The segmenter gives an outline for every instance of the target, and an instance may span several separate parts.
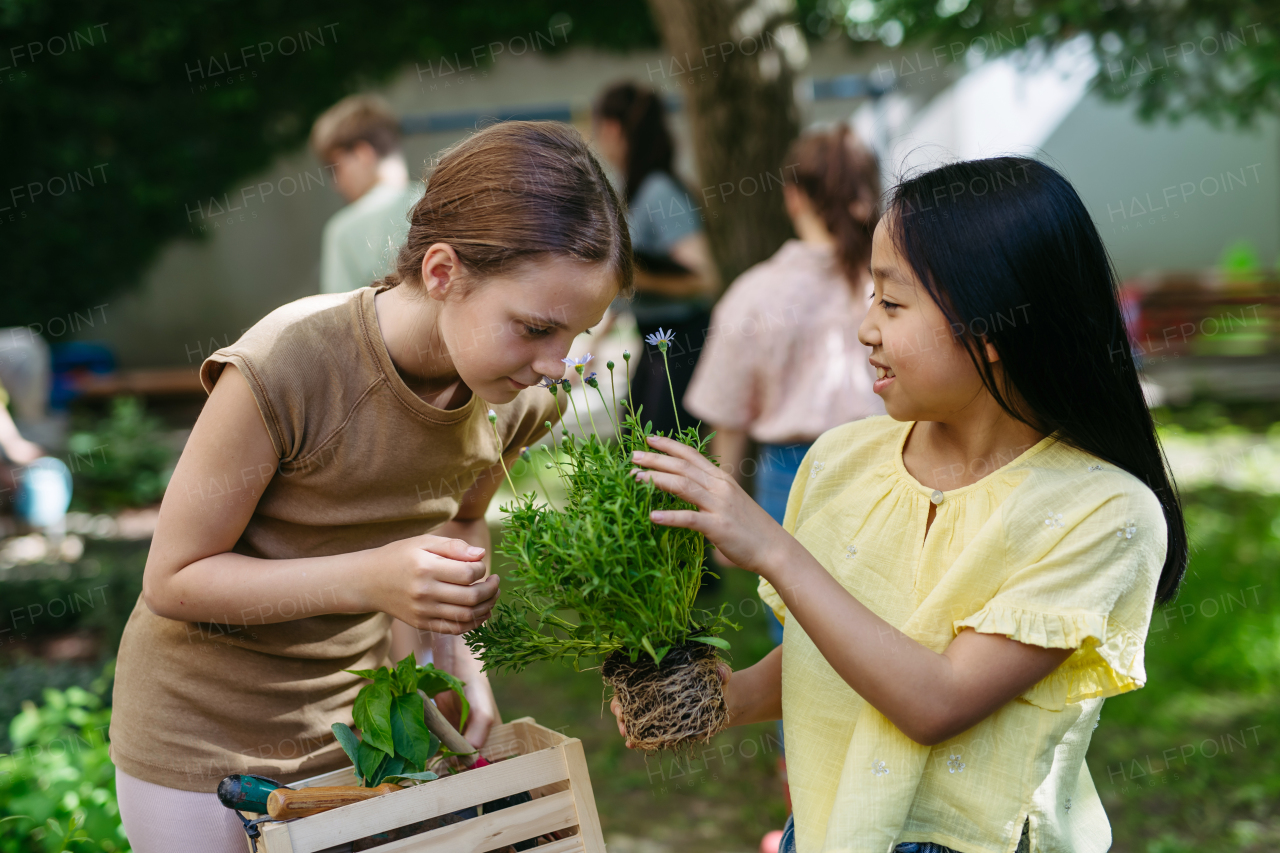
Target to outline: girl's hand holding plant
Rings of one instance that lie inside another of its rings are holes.
[[[791,538],[764,509],[749,496],[729,473],[714,464],[696,450],[670,438],[655,435],[647,437],[649,446],[660,452],[635,451],[632,455],[632,463],[646,470],[633,469],[634,476],[694,505],[698,510],[663,510],[650,512],[650,519],[656,524],[699,531],[714,544],[717,550],[738,567],[763,575],[769,567],[781,564],[771,555],[781,552]]]
[[[368,574],[368,610],[385,612],[418,629],[449,635],[463,634],[477,627],[487,619],[498,597],[498,577],[489,573],[484,549],[472,546],[461,540],[426,534],[394,542],[376,549],[372,570]]]

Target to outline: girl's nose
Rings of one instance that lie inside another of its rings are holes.
[[[864,346],[873,347],[879,345],[881,342],[878,326],[873,322],[870,310],[859,325],[858,332],[858,339]]]
[[[535,360],[531,366],[539,375],[554,380],[558,380],[565,377],[567,367],[561,360],[562,356],[557,353],[540,354]]]

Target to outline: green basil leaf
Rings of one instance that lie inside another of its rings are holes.
[[[358,766],[358,751],[360,743],[352,729],[344,723],[333,723],[332,729],[338,742],[354,766]]]
[[[362,740],[359,747],[357,769],[364,782],[364,787],[374,787],[370,781],[381,767],[390,757],[387,753],[374,747],[366,740]]]
[[[370,787],[375,787],[386,779],[387,776],[399,774],[404,771],[405,765],[405,759],[397,755],[393,755],[379,767],[372,780]]]
[[[689,637],[688,639],[704,643],[726,650],[731,648],[729,643],[722,638],[710,636]]]
[[[394,676],[395,691],[397,695],[416,692],[417,672],[418,667],[415,655],[411,652],[396,665]]]
[[[461,694],[465,684],[450,673],[437,669],[432,662],[417,668],[418,675],[417,688],[431,698],[446,689],[452,689]]]
[[[361,729],[362,739],[385,753],[394,752],[390,723],[391,688],[387,683],[376,683],[362,688],[355,701],[353,712],[355,724]]]
[[[434,664],[429,663],[418,668],[418,688],[428,696],[433,697],[447,689],[452,689],[459,698],[461,710],[458,730],[464,732],[469,712],[469,704],[464,692],[465,683],[450,673],[435,668]]]
[[[378,670],[364,669],[366,670],[352,670],[349,669],[344,671],[373,681]]]
[[[434,780],[439,778],[438,774],[430,771],[394,774],[388,774],[382,781],[395,781],[403,779],[413,780],[428,781]]]
[[[419,766],[423,766],[430,756],[431,735],[426,725],[422,697],[415,693],[393,697],[391,709],[391,727],[395,752]]]

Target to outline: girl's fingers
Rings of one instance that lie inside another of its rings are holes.
[[[668,473],[656,471],[641,471],[636,475],[638,480],[650,482],[656,487],[666,492],[689,502],[701,509],[707,509],[708,499],[710,495],[709,491],[682,474]]]
[[[671,456],[678,457],[705,470],[713,472],[720,470],[697,450],[673,439],[663,436],[648,436],[649,445]]]
[[[635,451],[632,455],[631,460],[632,464],[652,470],[684,475],[693,479],[704,480],[707,476],[705,472],[698,470],[690,463],[680,458],[656,452]]]
[[[688,510],[665,510],[651,512],[650,517],[653,522],[664,526],[684,528],[701,532],[709,536],[704,524],[706,516],[700,512]]]

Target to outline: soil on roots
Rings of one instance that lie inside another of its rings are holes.
[[[647,751],[666,749],[692,748],[694,744],[707,741],[728,726],[728,715],[717,665],[721,662],[714,647],[698,641],[671,648],[658,667],[644,652],[633,663],[623,652],[614,652],[605,659],[602,669],[603,679],[612,686],[622,708],[627,737],[635,748]]]

